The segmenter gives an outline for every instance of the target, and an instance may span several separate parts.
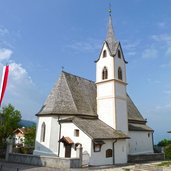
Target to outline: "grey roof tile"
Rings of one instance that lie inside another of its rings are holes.
[[[121,131],[113,129],[113,128],[109,126],[105,123],[102,121],[98,119],[86,119],[75,117],[72,121],[75,125],[88,135],[93,139],[95,140],[102,139],[124,139],[129,137]]]
[[[51,114],[56,115],[85,116],[97,117],[96,100],[96,84],[92,81],[64,72],[63,71],[59,79],[49,95],[46,100],[42,108],[38,113],[37,115],[49,115]],[[140,122],[145,123],[146,121],[138,110],[137,108],[129,96],[128,94],[127,96],[128,112],[128,118],[129,122],[133,121],[138,123]]]
[[[62,73],[59,79],[49,95],[40,111],[39,110],[38,115],[49,114],[71,114],[71,115],[75,114],[82,115],[97,116],[96,111],[96,86],[93,82],[65,72],[62,72]]]
[[[152,131],[154,130],[145,124],[139,124],[135,123],[137,124],[131,123],[128,124],[129,131]]]

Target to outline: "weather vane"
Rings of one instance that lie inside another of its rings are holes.
[[[111,0],[109,3],[109,11],[108,9],[109,14],[110,16],[112,11],[111,8]]]
[[[61,67],[63,72],[64,69],[64,66]]]

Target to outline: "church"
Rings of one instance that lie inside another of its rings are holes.
[[[107,34],[96,62],[96,82],[62,71],[60,76],[57,82],[51,91],[41,109],[36,115],[38,119],[36,137],[36,141],[34,155],[51,156],[70,158],[77,158],[77,147],[82,146],[82,152],[83,164],[95,166],[101,165],[122,164],[127,162],[129,154],[148,154],[153,153],[153,130],[147,124],[147,120],[143,118],[143,117],[133,102],[127,92],[126,66],[127,62],[124,56],[120,42],[116,39],[113,28],[111,12],[110,11]]]

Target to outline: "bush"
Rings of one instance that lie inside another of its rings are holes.
[[[171,144],[170,144],[166,146],[164,150],[166,160],[167,159],[171,159]]]

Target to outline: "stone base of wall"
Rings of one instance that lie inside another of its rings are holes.
[[[152,154],[144,154],[132,155],[128,155],[128,163],[139,163],[151,161],[160,161],[165,159],[165,157],[163,153],[154,153]]]
[[[134,171],[163,171],[163,168],[160,167],[160,168],[156,166],[144,165],[135,165]]]
[[[9,156],[8,161],[13,162],[26,164],[38,166],[43,166],[57,168],[79,168],[81,167],[81,163],[79,158],[62,158],[56,157],[42,156],[30,155],[14,153],[9,153]]]

